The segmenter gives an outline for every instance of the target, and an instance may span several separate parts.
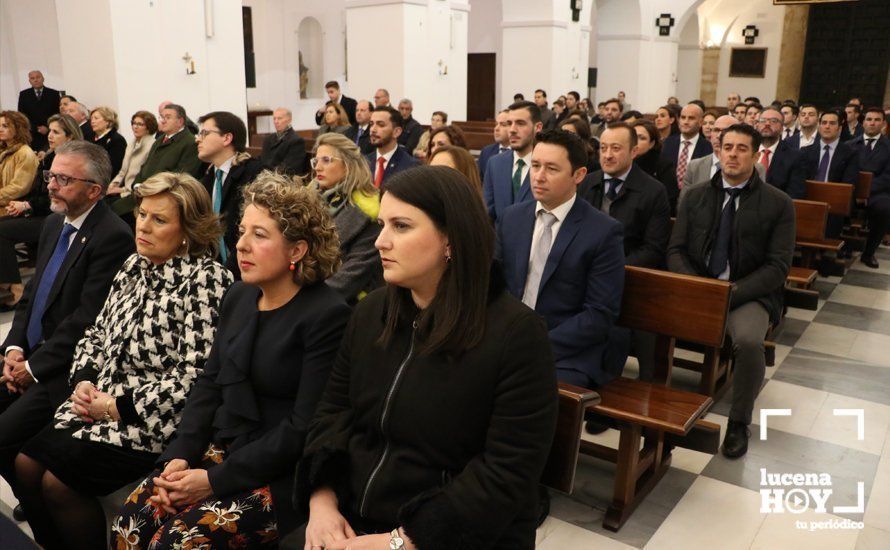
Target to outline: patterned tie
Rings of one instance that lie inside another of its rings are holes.
[[[522,159],[518,159],[516,165],[516,169],[513,174],[512,179],[513,197],[515,202],[518,198],[520,189],[522,182],[522,170],[525,165],[525,163]]]
[[[214,213],[220,214],[222,199],[222,192],[224,173],[221,169],[216,170],[213,198],[213,205]],[[220,253],[220,257],[223,263],[225,264],[227,260],[227,251],[223,235],[219,237],[219,241]]]
[[[760,164],[764,167],[764,174],[768,174],[770,162],[770,153],[771,153],[770,149],[764,148],[761,152]]]
[[[49,295],[68,250],[71,235],[77,231],[73,225],[66,223],[62,230],[52,255],[46,265],[38,285],[30,317],[28,322],[26,335],[29,346],[32,350],[43,340],[42,318],[46,310]]]
[[[384,157],[380,156],[377,160],[377,167],[375,173],[374,180],[374,184],[375,188],[379,189],[382,183],[385,169],[384,166],[385,162],[386,162]]]
[[[686,140],[682,142],[684,145],[679,158],[677,168],[677,176],[678,186],[681,190],[683,186],[683,182],[687,168],[689,149],[692,141]]]
[[[735,188],[725,188],[724,190],[729,197],[729,199],[723,209],[719,228],[714,247],[711,252],[708,266],[710,272],[713,277],[718,277],[725,270],[731,254],[734,217],[736,211],[735,200],[740,194],[742,190]]]
[[[552,245],[552,226],[558,220],[553,214],[542,209],[539,213],[540,222],[542,225],[542,230],[530,260],[527,278],[522,300],[530,308],[534,309],[536,302],[543,273],[544,268]]]
[[[38,102],[41,98],[42,96],[42,89],[37,89],[35,91]]]
[[[830,160],[830,145],[825,145],[823,149],[824,152],[822,158],[818,167],[818,171],[816,176],[816,180],[819,181],[826,182],[827,178]]]
[[[606,180],[607,187],[606,196],[610,202],[614,201],[617,195],[617,190],[618,186],[622,183],[620,179],[614,178],[610,178]]]

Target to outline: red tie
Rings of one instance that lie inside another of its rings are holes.
[[[377,167],[375,173],[374,184],[375,188],[379,189],[381,185],[383,180],[384,170],[384,165],[386,161],[384,157],[380,156],[377,161]]]
[[[169,142],[171,138],[170,137],[165,135],[163,139],[162,144],[165,144]]]
[[[770,155],[771,151],[769,149],[765,149],[761,152],[762,154],[760,161],[761,164],[764,168],[764,174],[768,174],[769,167],[770,161]]]

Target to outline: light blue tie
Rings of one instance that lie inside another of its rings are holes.
[[[213,209],[215,214],[220,214],[222,198],[222,189],[224,173],[223,171],[218,169],[216,172],[215,179],[213,199]],[[224,265],[227,260],[227,251],[223,235],[219,237],[220,257]]]

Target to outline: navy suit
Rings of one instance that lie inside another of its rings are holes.
[[[864,131],[862,124],[857,124],[856,129],[851,133],[847,124],[844,124],[841,133],[840,138],[841,142],[845,142],[853,140],[863,135]]]
[[[797,158],[800,152],[784,141],[779,141],[774,152],[771,156],[768,169],[766,173],[766,182],[784,191],[793,198],[800,199],[805,195],[805,189],[799,190],[792,188],[791,183],[793,179],[793,173],[797,163]],[[760,154],[758,153],[758,161]]]
[[[501,153],[501,145],[495,142],[484,147],[480,152],[477,162],[480,174],[480,178],[484,180],[485,173],[487,165],[489,159],[496,155]],[[509,150],[509,146],[504,149]]]
[[[520,186],[518,197],[514,197],[512,184],[513,168],[513,151],[507,151],[503,154],[496,155],[490,158],[486,166],[483,182],[483,193],[485,205],[492,220],[496,221],[502,216],[505,209],[515,203],[529,201],[533,199],[530,187],[530,167]]]
[[[395,173],[420,165],[420,161],[412,156],[403,146],[398,146],[386,166],[381,184],[381,192],[387,180]],[[376,175],[377,156],[376,151],[365,156],[369,164],[373,182]]]
[[[860,169],[872,173],[873,177],[868,202],[868,213],[869,235],[863,253],[863,257],[873,257],[883,237],[890,229],[890,139],[886,136],[881,136],[872,148],[867,148],[865,144],[864,135],[848,142],[858,148]]]
[[[681,134],[673,134],[664,140],[662,148],[661,157],[677,165],[681,144]],[[688,161],[713,154],[713,149],[708,139],[700,135]]]
[[[623,230],[620,222],[597,210],[579,196],[559,228],[543,272],[535,309],[545,320],[560,380],[586,387],[600,386],[620,375],[626,361],[629,339],[629,332],[614,325],[619,315],[624,284],[624,265]],[[528,273],[537,202],[529,201],[511,206],[504,211],[498,225],[498,257],[502,263],[509,292],[522,299]]]
[[[830,162],[827,177],[827,182],[855,184],[858,180],[859,164],[859,152],[857,148],[849,143],[838,141],[835,150]],[[821,140],[817,140],[811,145],[800,149],[798,159],[791,182],[792,189],[791,198],[805,198],[806,192],[806,180],[815,180],[817,175],[821,151],[824,145]],[[831,238],[839,238],[843,225],[843,216],[839,215],[829,214],[826,229],[826,237]]]

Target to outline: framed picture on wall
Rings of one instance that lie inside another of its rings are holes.
[[[731,52],[729,74],[730,77],[754,78],[765,78],[765,69],[767,48],[732,48]]]

